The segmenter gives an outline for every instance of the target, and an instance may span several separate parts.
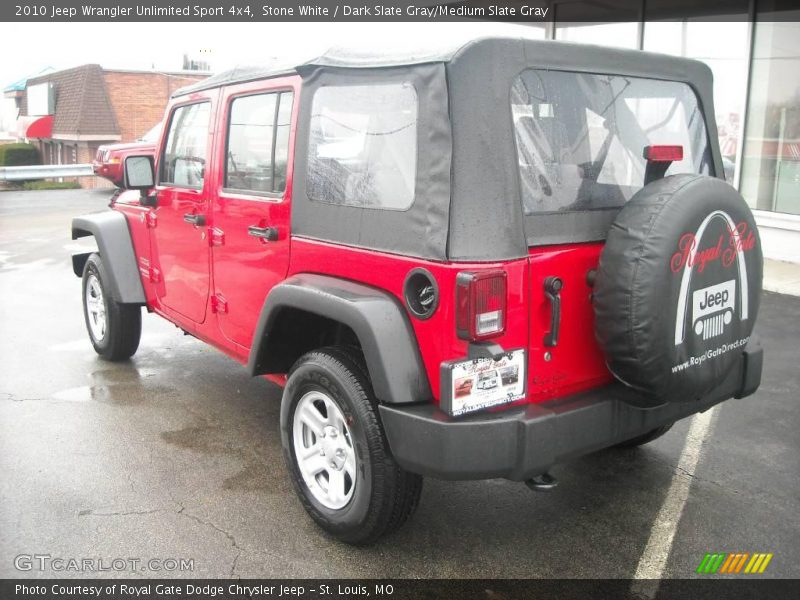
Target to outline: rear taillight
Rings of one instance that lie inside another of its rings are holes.
[[[507,297],[506,272],[498,270],[461,272],[457,275],[456,284],[456,325],[458,337],[466,340],[478,341],[497,336],[504,332],[505,326]]]

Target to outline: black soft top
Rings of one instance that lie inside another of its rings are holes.
[[[460,56],[478,48],[507,47],[509,42],[516,42],[538,58],[542,59],[555,66],[557,56],[570,52],[570,48],[580,50],[580,61],[564,63],[560,67],[578,71],[596,72],[598,65],[608,64],[604,57],[610,58],[613,64],[618,59],[624,61],[653,62],[652,67],[674,71],[675,65],[693,63],[703,70],[703,63],[689,59],[641,51],[518,37],[505,37],[499,36],[479,38],[455,36],[451,38],[438,41],[415,42],[413,46],[401,46],[382,48],[377,53],[375,47],[345,46],[332,47],[322,55],[303,61],[284,59],[276,59],[268,64],[238,66],[177,90],[173,94],[174,98],[195,92],[231,84],[302,73],[316,67],[357,68],[373,68],[410,66],[428,63],[448,63]],[[672,62],[672,68],[666,68]]]
[[[299,74],[317,67],[358,68],[375,68],[409,66],[430,63],[445,63],[450,61],[459,50],[472,43],[485,43],[497,38],[483,38],[479,39],[454,37],[450,39],[437,42],[427,41],[423,47],[417,42],[412,46],[399,46],[380,49],[378,54],[375,47],[343,46],[332,47],[323,54],[306,60],[277,59],[268,64],[245,66],[238,66],[177,90],[173,93],[173,97],[183,96],[198,91],[234,84],[263,79]]]
[[[174,96],[240,82],[297,74],[304,78],[296,145],[292,219],[292,229],[297,235],[436,260],[497,261],[526,256],[530,245],[586,240],[569,237],[591,215],[575,214],[560,225],[558,236],[537,241],[526,238],[524,219],[522,207],[510,98],[512,82],[523,70],[534,68],[652,78],[688,83],[696,93],[705,121],[715,173],[723,173],[713,109],[711,70],[700,61],[640,51],[513,37],[494,37],[477,39],[445,40],[406,48],[361,50],[353,47],[334,48],[319,57],[305,61],[233,69],[177,91]],[[321,86],[407,80],[414,85],[420,102],[417,176],[414,205],[406,211],[389,211],[349,206],[330,205],[309,201],[304,185],[311,102],[315,90]]]

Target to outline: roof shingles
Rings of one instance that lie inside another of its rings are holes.
[[[119,125],[106,89],[102,68],[96,64],[88,64],[28,80],[27,86],[50,82],[55,86],[55,113],[53,127],[53,135],[86,136],[118,136],[120,132]],[[27,97],[21,109],[27,115]]]

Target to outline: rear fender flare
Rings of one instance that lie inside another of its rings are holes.
[[[256,328],[247,367],[250,374],[254,376],[274,372],[270,366],[270,334],[282,308],[300,309],[341,323],[353,330],[361,345],[376,397],[382,402],[390,404],[403,404],[432,401],[432,396],[425,368],[418,349],[416,337],[406,314],[399,301],[387,292],[368,286],[330,276],[311,274],[300,274],[291,277],[272,289],[264,303]]]

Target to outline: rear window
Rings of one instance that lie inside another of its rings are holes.
[[[312,201],[377,209],[406,210],[413,204],[416,178],[418,104],[416,91],[410,82],[389,84],[336,86],[321,87],[315,94],[311,113],[307,181],[307,194]]]
[[[710,151],[703,117],[693,90],[684,83],[623,76],[526,69],[514,80],[511,97],[523,206],[526,215],[617,209],[643,187],[646,163],[642,153],[647,145],[682,145],[684,160],[672,163],[666,174],[710,172]],[[565,237],[580,241],[585,237],[580,230]],[[592,228],[592,237],[597,237],[597,228]]]

